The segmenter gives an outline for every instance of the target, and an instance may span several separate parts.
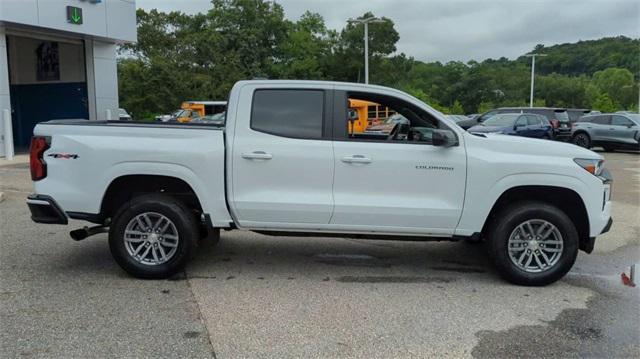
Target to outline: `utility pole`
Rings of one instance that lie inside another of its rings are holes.
[[[532,61],[531,74],[531,78],[530,99],[530,107],[533,107],[534,99],[534,93],[535,73],[535,60],[537,56],[543,57],[548,56],[545,54],[527,54],[526,57],[531,57]]]
[[[387,21],[372,16],[372,17],[361,19],[349,19],[347,23],[356,24],[364,24],[364,54],[365,76],[365,83],[368,84],[369,82],[369,55],[368,32],[368,23],[383,23]]]

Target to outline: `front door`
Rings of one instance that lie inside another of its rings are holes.
[[[461,215],[466,183],[466,154],[463,146],[437,147],[430,143],[429,134],[438,124],[435,119],[420,107],[397,98],[374,96],[368,99],[366,94],[346,94],[346,96],[379,103],[390,108],[410,121],[410,126],[402,126],[402,120],[395,126],[400,126],[395,135],[389,132],[386,137],[380,134],[348,133],[346,108],[342,118],[334,118],[337,124],[334,130],[335,175],[333,191],[335,206],[331,222],[335,229],[383,233],[444,235],[453,233]]]
[[[302,228],[309,228],[309,224],[328,224],[333,207],[332,185],[333,181],[333,148],[325,128],[326,109],[328,105],[324,90],[284,89],[243,89],[241,102],[252,104],[250,109],[237,109],[231,166],[232,170],[231,204],[240,226],[256,228],[294,228],[297,223]]]
[[[611,115],[612,119],[610,129],[611,136],[609,141],[615,142],[619,142],[629,144],[634,144],[634,137],[638,129],[636,125],[629,119],[623,116],[619,115]]]

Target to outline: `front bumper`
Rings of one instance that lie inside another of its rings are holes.
[[[26,202],[31,212],[31,218],[35,223],[58,224],[68,224],[68,217],[52,197],[45,195],[33,194],[28,197]]]
[[[589,238],[581,241],[580,244],[579,248],[587,253],[591,253],[593,251],[595,244],[596,237],[591,237]],[[600,233],[601,234],[607,233],[610,229],[613,223],[613,221],[611,217],[610,217],[607,223]]]

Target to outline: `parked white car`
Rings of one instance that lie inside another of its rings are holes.
[[[31,170],[35,193],[26,200],[35,222],[67,224],[69,218],[91,221],[99,226],[72,231],[75,240],[108,230],[110,249],[116,261],[130,274],[144,278],[165,278],[181,270],[192,254],[201,236],[217,237],[220,229],[249,230],[267,234],[358,237],[397,240],[487,240],[490,255],[502,276],[515,284],[544,285],[560,279],[572,268],[579,249],[591,253],[596,238],[611,227],[610,177],[599,154],[573,145],[509,136],[467,133],[434,109],[415,98],[394,89],[360,84],[302,81],[240,81],[231,89],[225,127],[202,124],[60,121],[41,122],[35,129],[31,149]],[[350,133],[347,103],[349,98],[371,101],[392,108],[411,122],[398,124],[389,134]]]

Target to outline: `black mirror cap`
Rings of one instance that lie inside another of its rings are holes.
[[[450,130],[442,129],[434,129],[432,135],[432,145],[440,147],[450,147],[458,145],[458,141],[456,136],[454,132]]]

